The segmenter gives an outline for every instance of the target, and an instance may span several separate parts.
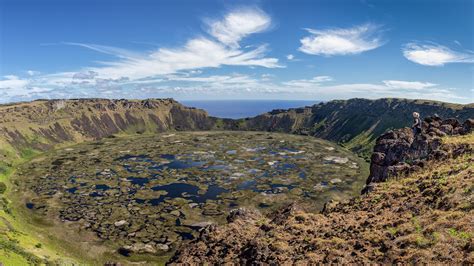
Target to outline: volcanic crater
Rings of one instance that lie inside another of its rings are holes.
[[[339,200],[358,194],[364,183],[368,170],[367,163],[352,153],[331,142],[312,137],[278,133],[259,132],[206,131],[202,132],[171,132],[147,135],[111,137],[52,150],[19,167],[15,177],[17,204],[21,212],[38,231],[53,235],[66,245],[81,245],[83,251],[115,259],[126,256],[128,260],[139,260],[146,256],[148,260],[165,261],[180,245],[197,237],[200,229],[210,224],[223,224],[230,209],[241,207],[257,208],[263,213],[272,211],[288,203],[298,201],[316,211],[321,209],[325,201],[332,199]]]

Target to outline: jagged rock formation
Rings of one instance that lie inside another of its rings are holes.
[[[229,215],[228,224],[223,226],[210,226],[204,229],[198,239],[180,249],[169,263],[202,263],[221,264],[226,263],[249,264],[331,263],[348,264],[380,263],[385,264],[401,263],[474,264],[474,169],[472,120],[467,121],[461,126],[455,119],[441,120],[437,117],[425,119],[424,134],[414,139],[410,129],[402,129],[389,132],[378,139],[372,159],[374,166],[368,181],[372,192],[341,203],[329,202],[320,214],[306,212],[297,203],[268,216],[240,208]],[[420,156],[425,158],[415,162]]]
[[[463,121],[474,116],[474,104],[463,105],[423,100],[393,99],[380,99],[376,100],[360,99],[352,99],[348,100],[336,100],[307,107],[284,110],[277,110],[251,118],[242,120],[237,125],[244,129],[266,131],[273,131],[309,135],[337,142],[368,159],[376,138],[387,130],[411,126],[413,111],[419,112],[424,117],[437,114],[442,117],[452,117]]]
[[[458,120],[451,118],[443,121],[439,116],[427,117],[422,124],[422,133],[416,136],[410,128],[405,128],[397,130],[391,130],[382,135],[377,139],[371,159],[370,174],[367,180],[367,185],[363,192],[369,191],[374,183],[385,182],[388,178],[402,175],[406,175],[422,168],[428,160],[437,159],[437,160],[444,159],[449,155],[455,155],[465,153],[464,146],[455,147],[455,150],[445,150],[453,147],[443,146],[441,138],[450,135],[462,135],[469,134],[474,126],[474,119],[468,119],[462,125]]]

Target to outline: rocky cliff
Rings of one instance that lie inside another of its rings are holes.
[[[412,122],[412,115],[414,111],[418,112],[424,117],[431,116],[436,114],[442,117],[452,117],[463,121],[474,116],[474,104],[463,105],[432,101],[422,100],[394,99],[380,99],[376,100],[360,99],[352,99],[348,100],[336,100],[307,107],[284,110],[276,110],[252,118],[240,120],[236,125],[249,130],[274,131],[310,135],[336,142],[369,159],[376,138],[388,130],[409,126]]]
[[[84,141],[99,139],[117,134],[133,134],[149,132],[159,132],[169,130],[209,130],[215,127],[216,118],[210,118],[205,111],[193,108],[186,107],[171,99],[124,100],[90,99],[77,99],[75,100],[40,100],[31,102],[6,105],[0,105],[0,162],[0,174],[5,171],[15,158],[27,156],[36,151],[44,151],[59,144],[76,143]]]
[[[396,177],[409,174],[417,171],[423,168],[429,161],[434,159],[441,160],[446,159],[449,155],[454,156],[465,153],[469,144],[459,145],[454,147],[443,145],[442,138],[451,135],[465,135],[470,133],[474,127],[474,119],[467,119],[462,125],[457,119],[447,119],[443,121],[438,115],[431,117],[427,117],[422,124],[422,133],[415,136],[410,128],[405,128],[397,130],[391,130],[378,137],[371,157],[370,174],[367,180],[367,185],[363,192],[369,191],[375,183],[384,182],[391,177]]]
[[[422,135],[414,136],[410,129],[405,128],[388,132],[377,139],[372,160],[372,166],[365,195],[343,202],[328,202],[321,213],[308,213],[297,203],[269,215],[263,215],[253,210],[239,209],[232,211],[228,218],[228,224],[220,227],[210,226],[204,229],[198,239],[180,249],[170,263],[235,263],[239,264],[324,263],[380,263],[384,264],[403,263],[474,264],[474,165],[473,148],[474,139],[472,118],[462,125],[455,119],[442,120],[437,117],[425,118]]]

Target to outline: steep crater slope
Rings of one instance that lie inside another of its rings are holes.
[[[171,130],[208,130],[214,128],[217,119],[209,117],[205,111],[193,108],[186,107],[171,99],[125,100],[85,99],[75,100],[39,100],[31,102],[6,105],[0,105],[0,170],[0,174],[5,174],[14,161],[21,157],[28,157],[34,153],[48,150],[58,145],[77,143],[92,140],[96,140],[116,134],[140,134],[148,132],[161,132]]]
[[[336,100],[307,107],[284,110],[277,110],[257,116],[253,118],[243,119],[238,122],[238,126],[243,129],[263,131],[271,131],[293,133],[313,136],[336,142],[366,158],[370,159],[371,151],[375,143],[375,139],[387,130],[410,126],[412,122],[412,113],[416,111],[424,117],[436,114],[441,117],[458,119],[462,121],[474,117],[474,104],[464,105],[424,100],[392,99],[380,99],[376,100],[360,99],[351,99],[349,100]]]
[[[211,226],[204,229],[198,239],[177,252],[171,263],[236,263],[240,264],[283,263],[426,263],[448,264],[474,263],[474,182],[473,132],[474,120],[468,120],[462,125],[456,120],[440,121],[437,117],[425,119],[423,134],[416,136],[408,129],[390,131],[378,138],[372,161],[371,175],[368,180],[369,193],[343,202],[329,202],[320,214],[306,212],[303,206],[295,204],[269,215],[263,215],[254,210],[236,209],[227,217],[228,225],[219,227]]]

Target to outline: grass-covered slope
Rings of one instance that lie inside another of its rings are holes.
[[[463,121],[468,118],[474,117],[474,104],[464,105],[424,100],[390,99],[369,100],[365,99],[352,99],[348,100],[336,100],[308,107],[296,108],[285,110],[277,110],[248,119],[241,120],[236,126],[252,130],[273,131],[312,135],[321,138],[337,142],[364,157],[368,158],[377,137],[388,130],[408,126],[412,124],[412,113],[416,111],[423,117],[431,116],[436,114],[444,118],[456,118]]]
[[[328,204],[323,213],[318,214],[306,212],[297,205],[293,205],[270,216],[263,216],[250,210],[237,210],[228,217],[229,224],[222,227],[207,228],[198,240],[182,249],[174,258],[174,262],[200,263],[205,262],[219,264],[229,262],[241,264],[260,263],[332,263],[343,264],[380,263],[385,264],[404,263],[451,264],[474,264],[474,159],[472,151],[474,143],[474,134],[464,136],[449,137],[443,138],[443,144],[450,150],[460,151],[455,147],[462,147],[464,153],[450,156],[446,159],[429,161],[423,169],[407,176],[380,183],[369,193],[346,202]]]

